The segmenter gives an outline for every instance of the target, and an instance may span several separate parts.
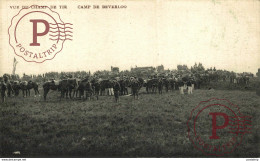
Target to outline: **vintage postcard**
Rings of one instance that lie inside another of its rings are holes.
[[[260,154],[259,144],[260,76],[260,0],[131,0],[45,0],[0,0],[0,87],[1,92],[0,113],[0,157],[5,158],[141,158],[249,158],[256,161]]]

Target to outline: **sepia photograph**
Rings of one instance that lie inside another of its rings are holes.
[[[260,154],[259,132],[260,124],[260,0],[254,0],[120,0],[45,0],[0,0],[0,89],[1,93],[0,108],[0,158],[4,161],[11,161],[5,158],[42,158],[182,158],[244,158],[248,161],[258,161]]]

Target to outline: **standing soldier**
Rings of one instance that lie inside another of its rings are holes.
[[[184,83],[181,79],[180,77],[178,80],[178,84],[180,92],[180,94],[184,94],[184,90],[183,92],[184,88]]]
[[[83,96],[84,99],[84,89],[85,91],[84,87],[85,89],[84,82],[80,81],[78,88],[79,96],[81,100]]]
[[[159,78],[158,85],[158,90],[159,94],[162,94],[163,87],[163,83],[162,78]]]
[[[192,94],[192,83],[190,78],[187,82],[188,92],[188,94]]]
[[[116,102],[119,102],[119,93],[121,90],[121,88],[119,82],[116,80],[114,80],[113,87],[115,99]]]
[[[14,92],[13,87],[12,88],[13,83],[14,82],[9,80],[6,82],[7,88],[7,96],[10,97],[11,97],[11,93],[13,96]]]
[[[194,90],[195,86],[195,81],[193,77],[191,80],[192,88],[192,92]]]
[[[4,74],[2,80],[3,78],[3,82],[6,83],[9,81],[9,75],[8,74]]]
[[[172,90],[177,90],[179,87],[178,83],[178,79],[175,77],[173,77],[173,81],[171,85],[172,86]]]
[[[7,87],[2,77],[0,77],[0,84],[1,96],[1,100],[3,104],[5,101],[6,95],[6,91]]]
[[[91,99],[93,92],[92,86],[89,80],[86,82],[85,91],[86,89],[86,99],[89,100]]]
[[[202,78],[200,77],[199,76],[196,80],[196,88],[199,89],[200,89],[201,84],[202,82]]]
[[[133,94],[135,100],[136,96],[138,100],[138,97],[139,85],[137,80],[133,78],[131,82],[132,96]]]
[[[114,95],[113,86],[113,80],[109,80],[108,85],[108,95]]]

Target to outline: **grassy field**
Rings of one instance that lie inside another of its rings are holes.
[[[191,111],[200,101],[204,101],[214,97],[227,99],[240,107],[243,114],[253,116],[252,121],[252,133],[245,135],[241,145],[231,154],[223,157],[259,157],[260,152],[259,139],[259,119],[260,97],[253,92],[244,91],[204,90],[196,90],[193,95],[180,95],[177,91],[161,94],[141,94],[139,100],[133,100],[133,97],[129,96],[120,97],[120,103],[114,103],[114,97],[108,96],[103,96],[98,100],[85,101],[79,100],[63,100],[59,102],[57,92],[53,92],[48,95],[48,101],[44,102],[42,97],[14,98],[8,98],[6,104],[1,104],[0,121],[0,151],[1,157],[208,157],[193,147],[187,136],[187,121]],[[15,151],[21,151],[20,155],[11,154]]]

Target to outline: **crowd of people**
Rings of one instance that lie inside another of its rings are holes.
[[[48,89],[44,90],[44,94],[45,100],[49,90],[54,89],[58,89],[61,87],[58,87],[62,81],[65,82],[64,94],[68,95],[70,88],[78,93],[82,96],[86,90],[88,84],[89,82],[91,87],[87,94],[92,96],[94,92],[97,95],[114,95],[117,103],[119,100],[119,96],[128,94],[127,88],[131,88],[131,95],[138,99],[138,94],[142,86],[145,87],[147,93],[157,93],[162,94],[163,88],[167,92],[170,90],[179,90],[179,94],[184,94],[186,90],[188,94],[193,94],[193,90],[196,88],[200,88],[201,84],[206,84],[212,81],[225,81],[230,80],[229,82],[233,84],[244,85],[248,85],[251,74],[238,74],[233,72],[219,71],[214,69],[201,72],[198,72],[194,70],[179,70],[176,72],[153,73],[143,76],[137,73],[122,72],[116,74],[105,71],[101,72],[95,72],[93,75],[89,72],[64,72],[60,73],[56,72],[51,72],[40,75],[28,75],[24,74],[22,78],[17,75],[4,74],[0,79],[1,83],[1,98],[4,103],[6,96],[10,97],[12,94],[17,95],[19,94],[19,90],[22,90],[24,98],[31,89],[34,89],[35,93],[39,93],[38,86],[41,85],[48,84]],[[69,80],[75,80],[73,81],[67,81]],[[82,88],[79,88],[81,84]]]
[[[115,97],[115,101],[118,102],[119,100],[119,96],[126,95],[133,95],[134,99],[138,99],[139,92],[142,87],[146,87],[146,92],[157,93],[162,94],[162,91],[165,87],[166,93],[169,90],[175,90],[179,88],[180,94],[184,94],[184,90],[186,90],[187,88],[188,94],[192,94],[196,83],[194,78],[181,77],[163,76],[153,75],[148,77],[147,79],[139,78],[135,76],[125,76],[119,77],[117,76],[112,78],[106,79],[96,76],[86,76],[85,78],[81,79],[73,77],[74,76],[70,74],[66,74],[61,76],[59,80],[54,79],[56,78],[51,78],[44,82],[42,84],[44,90],[44,94],[45,100],[49,90],[53,89],[54,90],[61,88],[62,82],[65,82],[64,92],[63,95],[71,97],[71,91],[77,92],[76,93],[76,97],[84,97],[89,98],[94,95],[110,95]],[[0,78],[1,84],[1,94],[2,102],[5,102],[6,96],[10,97],[14,95],[18,96],[21,89],[23,93],[23,97],[27,96],[28,91],[30,95],[30,89],[34,89],[35,95],[39,93],[38,87],[40,84],[31,80],[27,81],[18,80],[14,80],[7,75]],[[129,88],[131,92],[127,92]],[[60,89],[61,93],[63,91]],[[86,94],[83,92],[86,91]],[[48,84],[48,86],[45,85]]]

